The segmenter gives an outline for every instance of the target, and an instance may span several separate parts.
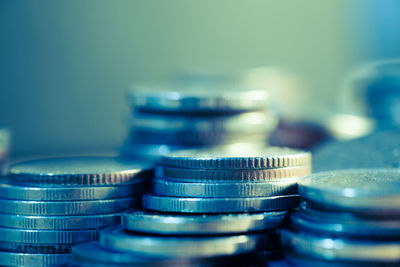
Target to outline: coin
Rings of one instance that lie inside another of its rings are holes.
[[[223,213],[256,212],[283,210],[294,208],[299,204],[299,197],[295,195],[264,197],[242,198],[181,198],[177,197],[157,196],[148,194],[143,196],[143,205],[146,209],[164,212],[200,213]]]
[[[129,197],[129,196],[138,194],[143,187],[140,180],[134,181],[127,184],[111,186],[96,186],[52,187],[27,187],[26,185],[18,184],[4,179],[0,185],[0,196],[7,199],[30,200],[62,201],[67,200],[71,201],[76,200],[92,200],[109,199]]]
[[[194,169],[172,168],[165,167],[163,170],[164,177],[174,180],[185,181],[189,182],[198,181],[206,182],[204,181],[233,181],[256,182],[263,182],[271,180],[298,177],[302,177],[311,174],[311,165],[307,165],[303,166],[289,167],[284,168],[262,169]]]
[[[400,237],[400,221],[392,220],[380,220],[362,219],[353,217],[352,220],[343,220],[341,216],[332,214],[324,217],[324,212],[312,212],[310,211],[306,213],[304,212],[295,213],[290,217],[291,227],[296,230],[309,232],[321,235],[326,235],[330,237],[349,237],[360,238],[381,239],[395,239]]]
[[[197,114],[212,113],[210,114],[240,112],[264,109],[268,103],[270,96],[268,91],[264,90],[250,90],[246,88],[240,88],[237,83],[225,82],[197,84],[162,84],[144,85],[136,84],[132,86],[132,90],[128,92],[128,97],[132,106],[139,110],[163,113]]]
[[[45,267],[58,265],[69,262],[72,258],[72,254],[42,254],[16,253],[10,252],[0,251],[0,264],[4,266],[30,266]]]
[[[238,144],[207,149],[189,150],[172,152],[163,159],[164,166],[169,167],[193,169],[249,169],[278,168],[311,165],[311,154],[307,152],[287,148],[275,147],[266,147],[255,149],[251,149],[244,147],[239,144]]]
[[[193,257],[197,258],[208,257],[224,256],[252,252],[258,248],[262,239],[262,235],[240,235],[230,236],[208,237],[171,237],[145,236],[125,233],[122,229],[118,228],[109,228],[101,232],[100,237],[100,244],[104,247],[109,248],[113,250],[144,254],[145,255],[167,257],[189,258]]]
[[[123,213],[122,218],[122,224],[123,228],[131,231],[167,235],[201,235],[224,234],[233,234],[258,231],[263,231],[280,227],[283,223],[287,215],[287,211],[244,214],[214,215],[186,215],[164,214],[149,211],[131,210]]]
[[[46,201],[28,201],[16,200],[0,199],[0,213],[12,214],[27,215],[90,215],[112,213],[120,212],[134,206],[138,201],[132,198],[123,198],[119,199],[103,200],[81,201],[58,201],[54,202]]]
[[[102,228],[113,225],[119,224],[121,215],[120,213],[92,215],[68,216],[33,216],[4,214],[0,213],[0,227],[17,228],[21,229],[50,230],[70,230],[93,229]]]
[[[6,242],[0,241],[0,251],[6,251],[19,253],[52,254],[59,254],[70,253],[71,249],[74,244],[42,244],[26,243],[22,243]],[[91,240],[86,240],[89,241]]]
[[[349,170],[316,173],[299,181],[299,193],[306,199],[321,204],[325,209],[346,210],[362,213],[370,213],[392,215],[400,215],[400,209],[398,205],[400,197],[398,193],[400,189],[400,171],[395,169],[355,169]]]
[[[234,256],[224,257],[191,258],[170,258],[150,256],[136,253],[117,251],[104,248],[100,246],[99,242],[91,242],[77,245],[72,248],[73,257],[78,266],[94,266],[98,267],[115,266],[161,266],[165,267],[186,266],[232,266],[233,263],[237,262],[238,258]],[[240,255],[241,258],[244,255]]]
[[[378,262],[382,264],[387,263],[400,263],[400,242],[396,241],[365,240],[332,238],[314,235],[303,232],[299,233],[285,230],[281,230],[281,238],[283,245],[288,251],[292,251],[300,254],[327,260],[348,261],[357,261],[369,263]]]
[[[343,169],[366,168],[399,168],[400,166],[399,156],[400,142],[400,130],[394,131],[378,131],[364,137],[344,142],[327,142],[327,143],[317,147],[313,153],[313,168],[318,172]]]
[[[214,116],[195,116],[175,115],[167,114],[169,115],[140,112],[135,112],[130,126],[134,129],[138,129],[150,132],[176,134],[191,134],[216,132],[219,133],[241,133],[268,132],[274,129],[277,124],[277,120],[275,116],[266,112],[260,111],[256,112],[248,112],[234,115]]]
[[[96,240],[98,235],[97,229],[81,230],[42,230],[22,229],[8,228],[0,227],[0,242],[21,243],[44,244],[74,244],[87,241]]]
[[[26,184],[51,185],[55,186],[58,185],[112,185],[116,184],[127,183],[137,179],[141,179],[152,175],[149,166],[130,162],[119,158],[97,157],[76,157],[74,158],[54,158],[39,160],[28,161],[12,165],[10,168],[10,176],[12,180],[22,182]]]
[[[226,182],[228,181],[218,182],[213,181],[205,182],[182,182],[178,179],[174,180],[159,178],[153,180],[153,191],[156,195],[165,196],[190,197],[202,197],[206,198],[211,197],[255,197],[268,196],[291,195],[298,194],[297,185],[298,178],[290,179],[275,180],[266,182]]]

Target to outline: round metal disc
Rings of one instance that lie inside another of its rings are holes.
[[[269,91],[263,90],[250,90],[244,87],[240,88],[236,82],[228,81],[224,81],[189,84],[187,83],[179,83],[144,85],[136,84],[132,86],[132,90],[129,92],[128,97],[133,107],[137,109],[153,112],[172,113],[192,113],[196,114],[207,113],[223,113],[240,112],[264,109],[268,104],[270,97]]]
[[[173,258],[157,257],[135,253],[118,251],[107,249],[100,246],[99,242],[91,242],[74,246],[72,250],[74,261],[78,266],[93,267],[91,266],[101,267],[116,266],[120,267],[125,266],[161,266],[165,267],[188,266],[200,266],[205,267],[215,266],[213,267],[222,266],[234,266],[238,261],[242,259],[243,255],[236,256],[218,257],[196,258]]]
[[[400,170],[392,169],[354,169],[350,170],[336,171],[317,173],[299,181],[299,193],[306,199],[319,204],[323,206],[335,208],[338,210],[348,210],[356,212],[391,214],[400,214],[400,208],[398,204],[400,201],[399,189],[400,191]]]
[[[370,262],[389,263],[400,263],[400,242],[393,241],[374,241],[351,239],[346,239],[332,238],[314,235],[303,232],[299,233],[283,230],[281,232],[281,238],[283,245],[288,251],[292,251],[301,255],[305,255],[326,260],[349,261],[360,261],[370,263]]]
[[[242,235],[230,236],[208,237],[163,237],[137,235],[125,232],[119,228],[109,228],[101,232],[100,239],[100,244],[104,247],[109,248],[113,250],[137,253],[144,255],[164,257],[193,258],[210,257],[225,256],[251,252],[256,250],[260,246],[260,242],[265,240],[263,235]]]
[[[103,200],[83,201],[58,201],[54,202],[44,201],[28,201],[12,200],[0,199],[0,213],[10,214],[31,215],[71,215],[89,215],[113,213],[121,212],[131,207],[134,207],[138,201],[132,198],[124,198],[120,199]]]
[[[153,191],[156,195],[165,196],[188,197],[201,197],[205,198],[212,197],[263,197],[270,196],[293,195],[298,193],[297,184],[298,179],[283,179],[278,181],[258,182],[217,182],[213,181],[205,182],[184,182],[177,180],[158,178],[153,180]]]
[[[194,169],[172,168],[163,168],[164,177],[168,178],[171,180],[175,180],[191,182],[199,181],[203,182],[212,181],[225,181],[248,182],[264,182],[272,180],[283,179],[298,177],[302,177],[311,174],[311,165],[302,166],[267,169]]]
[[[239,144],[226,146],[204,149],[179,151],[173,152],[164,158],[164,166],[169,167],[193,169],[264,169],[311,165],[311,153],[287,148],[275,147],[264,147],[255,149],[255,148],[244,147]]]
[[[84,230],[40,230],[22,229],[8,228],[0,227],[0,242],[20,243],[45,244],[75,244],[83,242],[88,241],[96,240],[98,236],[98,229]]]
[[[54,186],[61,185],[109,185],[125,183],[151,175],[150,167],[145,165],[130,162],[119,158],[97,157],[73,157],[71,158],[56,158],[28,161],[15,164],[10,167],[10,173],[11,179],[28,184],[53,185]]]
[[[351,220],[343,220],[340,215],[336,215],[336,220],[334,215],[330,213],[329,217],[322,214],[324,212],[313,212],[309,211],[308,213],[302,212],[292,214],[291,219],[291,225],[295,230],[310,232],[321,235],[325,235],[333,237],[348,237],[378,239],[399,239],[400,235],[400,221],[390,220],[371,220],[354,218]]]
[[[222,116],[188,116],[166,115],[140,112],[136,112],[131,123],[132,128],[139,129],[149,132],[174,133],[184,133],[189,134],[201,132],[241,133],[268,132],[274,129],[277,125],[277,121],[276,117],[265,112],[260,111],[258,112],[248,112],[239,114]]]
[[[240,198],[181,198],[177,197],[157,196],[148,194],[143,196],[143,205],[146,209],[164,212],[195,213],[233,213],[256,212],[286,210],[294,208],[299,204],[299,197],[296,195],[266,197]]]
[[[6,266],[28,266],[47,267],[60,265],[69,262],[72,258],[72,254],[40,254],[18,253],[0,251],[0,261],[1,265]]]
[[[246,214],[212,215],[176,215],[164,214],[148,211],[131,210],[123,213],[122,218],[122,224],[123,228],[129,230],[137,232],[172,235],[203,235],[226,234],[233,234],[267,230],[276,228],[282,225],[287,215],[287,211],[275,212],[269,212]]]
[[[141,180],[134,181],[123,185],[107,186],[96,186],[52,187],[28,187],[21,184],[16,184],[8,180],[3,180],[0,186],[0,196],[5,199],[28,200],[62,201],[69,200],[69,201],[78,200],[92,200],[111,199],[128,197],[133,195],[137,195],[143,188]]]
[[[18,215],[4,214],[0,213],[0,227],[24,229],[47,230],[71,230],[92,229],[103,228],[105,227],[119,224],[121,215],[120,213],[105,214],[97,215],[92,215],[84,216],[86,215],[76,216],[34,216]]]

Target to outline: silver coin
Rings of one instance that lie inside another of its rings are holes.
[[[58,254],[71,253],[71,249],[74,244],[42,244],[24,243],[16,242],[18,243],[10,242],[6,242],[0,241],[0,251],[5,251],[21,253],[26,253],[53,254]]]
[[[109,228],[101,232],[100,237],[100,242],[101,246],[109,248],[113,250],[137,253],[144,255],[166,257],[191,258],[212,257],[233,255],[255,251],[259,247],[262,240],[263,235],[246,235],[230,236],[208,237],[168,237],[146,236],[129,234],[118,228]]]
[[[135,142],[141,143],[160,144],[164,144],[172,146],[179,146],[179,145],[196,147],[203,146],[221,145],[234,144],[239,142],[243,140],[250,140],[259,144],[265,144],[268,132],[240,133],[212,132],[203,132],[187,133],[189,132],[173,133],[162,132],[158,133],[152,132],[147,132],[143,130],[135,128],[131,130],[130,135],[130,139]]]
[[[12,181],[4,180],[0,185],[0,196],[5,199],[28,200],[64,201],[67,200],[71,201],[76,200],[91,200],[110,199],[127,197],[138,194],[143,189],[141,180],[139,180],[122,185],[108,186],[101,186],[57,187],[28,187],[25,185],[12,183]]]
[[[400,213],[400,209],[398,204],[400,200],[400,196],[398,193],[400,189],[400,170],[392,169],[355,169],[351,170],[336,171],[317,173],[299,181],[299,193],[306,199],[318,203],[327,208],[331,207],[340,210],[348,210],[353,212],[386,214],[391,215]]]
[[[98,229],[80,230],[40,230],[22,229],[8,228],[0,227],[0,242],[21,243],[44,244],[75,244],[83,242],[88,241],[96,240],[98,236]]]
[[[143,205],[146,209],[164,212],[200,213],[233,213],[256,212],[286,210],[297,207],[300,198],[296,195],[277,196],[269,197],[237,198],[187,198],[177,197],[157,196],[148,194],[143,196]]]
[[[257,147],[259,148],[244,147],[240,144],[233,145],[218,147],[211,149],[205,149],[178,151],[170,153],[169,155],[164,158],[164,166],[169,167],[193,169],[261,169],[289,167],[311,165],[311,153],[287,148],[275,147]]]
[[[224,234],[230,234],[260,231],[277,228],[282,225],[287,215],[287,211],[275,212],[268,212],[248,214],[211,215],[177,215],[163,214],[147,211],[131,210],[123,213],[122,218],[122,224],[123,228],[131,231],[148,233],[174,235],[201,235]]]
[[[103,200],[81,201],[59,201],[55,202],[45,201],[24,201],[16,200],[0,199],[0,213],[26,215],[58,215],[62,216],[67,215],[89,215],[113,213],[120,212],[134,206],[138,201],[132,198],[124,198],[120,199]]]
[[[48,230],[73,230],[92,229],[103,228],[109,226],[116,225],[120,223],[121,214],[119,213],[92,215],[84,216],[86,215],[74,216],[33,216],[4,214],[0,213],[0,227],[14,228],[25,229]]]
[[[246,88],[241,88],[235,83],[225,81],[223,82],[211,83],[182,84],[178,83],[145,85],[136,84],[132,86],[132,90],[128,94],[131,105],[137,109],[146,111],[159,112],[196,113],[216,113],[239,112],[264,109],[268,104],[270,97],[269,92],[264,90],[250,90]]]
[[[336,220],[334,215],[330,215],[331,218],[321,215],[317,212],[307,212],[309,213],[300,212],[291,215],[291,226],[298,231],[302,231],[311,232],[316,234],[325,235],[333,237],[344,237],[367,238],[375,239],[392,238],[400,237],[400,221],[392,220],[381,220],[361,219],[353,218],[353,220],[343,220],[340,215],[336,215]]]
[[[99,157],[74,157],[70,158],[56,158],[28,161],[12,165],[10,168],[10,175],[13,180],[29,184],[52,185],[54,186],[59,185],[110,185],[125,183],[151,176],[152,174],[149,166],[137,163],[133,163],[119,158]]]
[[[297,177],[302,177],[311,174],[311,165],[306,165],[304,166],[288,167],[284,168],[262,169],[194,169],[172,168],[165,167],[163,170],[164,177],[176,180],[191,182],[196,181],[221,181],[258,182],[263,182],[271,180],[283,179]]]
[[[286,179],[263,182],[218,182],[213,181],[205,182],[184,182],[168,179],[158,178],[153,180],[153,191],[156,195],[165,196],[188,197],[202,197],[206,198],[211,197],[261,197],[270,196],[293,195],[298,193],[297,184],[298,179]]]
[[[196,134],[200,132],[205,133],[213,132],[228,133],[241,133],[268,132],[274,129],[277,125],[277,118],[271,114],[260,111],[258,112],[248,112],[239,114],[222,116],[200,116],[168,115],[140,112],[136,112],[131,122],[131,127],[149,132],[164,133],[170,133],[175,134],[177,133]]]
[[[117,266],[121,267],[124,266],[153,266],[174,267],[179,266],[183,267],[192,266],[232,266],[226,263],[232,263],[237,259],[235,256],[223,257],[193,258],[171,258],[148,256],[141,254],[128,252],[116,251],[101,247],[98,242],[91,242],[77,245],[72,248],[74,262],[79,266],[94,266],[98,267]]]
[[[42,254],[16,253],[10,252],[0,251],[0,264],[3,266],[28,266],[47,267],[60,265],[69,262],[72,258],[72,254]]]
[[[281,238],[283,245],[288,251],[292,251],[299,254],[326,260],[349,261],[354,261],[388,263],[400,263],[400,242],[392,241],[365,240],[359,239],[348,239],[332,238],[321,236],[312,235],[304,232],[298,233],[285,230],[281,230]]]

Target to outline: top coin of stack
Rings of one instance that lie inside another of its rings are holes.
[[[304,201],[301,205],[299,212],[292,215],[290,222],[290,229],[282,232],[282,240],[287,250],[287,257],[291,262],[301,265],[305,264],[335,266],[339,263],[361,266],[369,265],[374,266],[398,266],[400,262],[400,198],[399,194],[400,184],[400,171],[396,169],[353,169],[347,170],[316,173],[306,178],[299,183],[299,191]]]
[[[109,226],[119,224],[120,220],[120,213],[128,208],[135,207],[140,200],[144,182],[154,174],[145,165],[130,163],[117,158],[89,157],[79,157],[75,158],[57,158],[29,161],[11,165],[9,177],[1,181],[0,188],[0,266],[50,266],[67,262],[71,258],[70,251],[72,246],[76,244],[97,239],[98,230]]]
[[[268,91],[254,88],[250,89],[240,83],[231,80],[204,77],[200,79],[188,80],[160,85],[134,85],[128,95],[133,111],[133,116],[129,138],[126,142],[123,151],[125,155],[135,157],[144,157],[156,159],[172,151],[184,149],[204,147],[241,142],[261,144],[265,144],[268,136],[276,127],[277,119],[271,110],[266,110],[270,100],[270,96]]]

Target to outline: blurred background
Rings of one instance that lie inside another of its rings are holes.
[[[79,153],[85,151],[110,151],[118,149],[126,136],[127,126],[123,117],[130,112],[125,95],[132,82],[164,79],[175,73],[188,70],[235,74],[264,66],[271,67],[295,88],[286,111],[294,113],[300,110],[306,114],[321,110],[352,109],[343,105],[343,91],[353,87],[348,77],[361,65],[367,62],[400,56],[400,2],[395,0],[265,1],[116,1],[50,1],[14,1],[2,0],[0,6],[0,123],[12,129],[13,156],[22,156],[69,153]]]

